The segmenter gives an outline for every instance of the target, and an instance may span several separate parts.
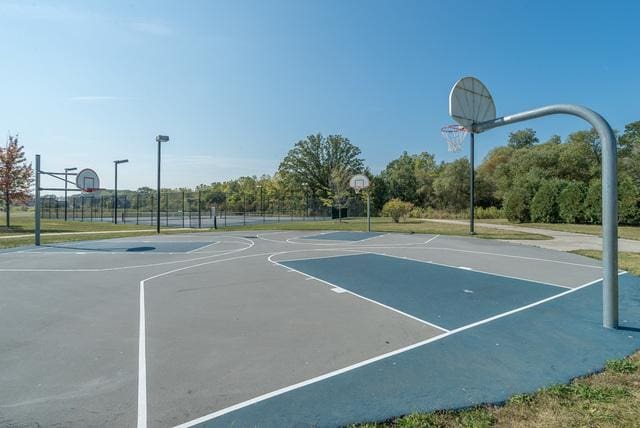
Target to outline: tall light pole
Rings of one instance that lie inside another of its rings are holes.
[[[65,174],[65,181],[64,202],[64,220],[67,221],[67,198],[68,178],[68,172],[77,170],[77,167],[73,167],[71,168],[64,168]]]
[[[124,163],[129,163],[128,159],[124,159],[122,160],[115,160],[114,162],[115,170],[115,174],[114,197],[114,223],[117,224],[118,222],[118,215],[117,211],[118,207],[118,195],[117,191],[118,189],[117,185],[118,181],[118,165]]]
[[[305,199],[305,209],[303,215],[303,222],[308,214],[308,183],[304,182],[302,182],[301,185],[303,189],[303,195]]]
[[[159,135],[156,138],[156,142],[158,143],[157,170],[157,233],[160,234],[160,211],[161,205],[160,207],[161,185],[161,143],[169,141],[169,136]]]
[[[260,208],[261,214],[263,218],[263,224],[265,223],[265,219],[263,203],[263,187],[264,186],[260,185],[255,186],[260,189]]]

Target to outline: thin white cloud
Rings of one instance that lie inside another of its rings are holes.
[[[148,22],[135,22],[130,25],[131,29],[137,32],[151,35],[156,36],[171,36],[174,32],[171,28],[165,25],[160,23]]]

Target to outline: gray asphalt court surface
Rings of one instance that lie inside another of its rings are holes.
[[[621,330],[608,330],[601,328],[601,269],[598,261],[571,254],[491,240],[414,234],[367,234],[356,232],[241,232],[237,231],[127,238],[18,248],[0,253],[0,366],[0,426],[339,426],[351,423],[385,419],[418,410],[461,407],[504,399],[600,369],[608,359],[624,357],[640,347],[640,284],[637,278],[621,272]]]

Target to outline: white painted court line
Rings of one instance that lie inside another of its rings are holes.
[[[353,248],[341,248],[334,251],[342,251],[356,254],[342,255],[337,255],[318,257],[313,257],[297,259],[279,260],[283,263],[291,261],[295,261],[310,260],[328,258],[346,257],[365,254],[372,254],[404,260],[414,261],[421,263],[430,264],[457,269],[476,272],[478,273],[517,280],[529,282],[566,289],[571,289],[572,287],[551,283],[530,279],[483,271],[463,266],[456,266],[413,258],[405,256],[400,256],[372,251],[365,251]],[[296,252],[315,251],[332,251],[329,249],[310,249],[306,250],[297,250],[280,252],[278,255]]]
[[[211,247],[211,246],[216,245],[220,243],[220,241],[215,241],[207,245],[202,246],[186,252],[185,254],[191,254],[200,250]]]
[[[358,243],[367,241],[383,237],[389,235],[389,233],[381,233],[381,234],[371,237],[367,238],[357,241],[355,241],[356,245]],[[364,233],[370,233],[368,232],[361,232]],[[374,232],[372,233],[376,233],[378,232]]]
[[[244,251],[252,248],[256,243],[246,238],[237,237],[233,238],[242,239],[249,241],[249,245],[245,247],[220,253],[199,257],[189,259],[175,260],[164,262],[135,265],[106,268],[59,269],[37,268],[30,269],[18,268],[0,268],[0,272],[100,272],[115,271],[133,269],[153,267],[186,263],[201,260],[211,259],[212,258]]]
[[[425,244],[423,245],[426,245],[438,238],[441,235],[436,235],[423,243]]]
[[[572,287],[551,283],[530,279],[495,273],[483,271],[464,266],[456,266],[433,262],[434,261],[426,261],[409,257],[397,256],[389,254],[380,253],[374,252],[368,252],[371,254],[375,254],[394,258],[407,260],[421,263],[430,264],[446,267],[474,272],[498,277],[502,277],[512,279],[529,282],[566,289],[572,289]]]
[[[137,425],[138,428],[146,428],[147,424],[147,401],[146,378],[146,340],[145,309],[144,280],[139,283],[140,291],[139,328],[139,359],[138,364],[139,368],[138,373],[138,405],[137,410],[138,414]]]
[[[512,255],[506,254],[468,250],[456,249],[440,247],[430,247],[426,250],[443,250],[447,251],[468,253],[479,254],[503,257],[546,262],[562,264],[584,267],[591,268],[601,269],[602,265],[590,265],[572,262],[561,261],[557,260],[547,259],[532,257]]]
[[[248,258],[265,256],[272,253],[259,253],[209,261],[179,268],[154,275],[144,279],[139,283],[140,291],[139,350],[138,393],[138,428],[146,428],[147,424],[147,394],[146,381],[147,377],[146,364],[146,318],[144,301],[145,297],[144,289],[145,285],[148,281],[169,275],[178,272],[206,265],[215,264],[223,262]]]
[[[600,279],[584,284],[578,287],[522,307],[452,330],[431,338],[354,364],[277,390],[262,395],[228,407],[176,426],[175,428],[187,428],[202,423],[206,422],[229,413],[286,393],[327,379],[356,369],[373,363],[411,350],[442,339],[458,333],[490,322],[534,307],[559,298],[601,281],[602,277]]]
[[[449,331],[449,330],[440,326],[427,321],[377,301],[366,297],[356,293],[347,289],[343,289],[342,287],[327,281],[282,264],[271,259],[274,255],[267,258],[270,262],[279,266],[285,269],[289,272],[295,272],[308,278],[310,278],[327,285],[331,287],[331,289],[342,289],[344,292],[389,310],[429,326],[445,332]]]

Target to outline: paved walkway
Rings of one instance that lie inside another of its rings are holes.
[[[595,235],[551,230],[521,226],[476,222],[475,225],[481,227],[545,235],[554,238],[550,240],[505,240],[509,242],[563,251],[569,251],[581,249],[598,250],[602,250],[602,238]],[[640,252],[640,241],[620,238],[619,237],[618,242],[619,251],[634,252]],[[441,223],[462,224],[468,224],[468,220],[429,219],[428,221]]]

